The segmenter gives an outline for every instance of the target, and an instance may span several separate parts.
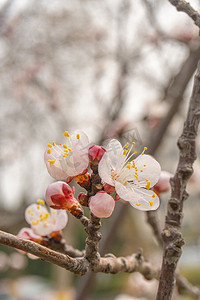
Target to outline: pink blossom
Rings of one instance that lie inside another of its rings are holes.
[[[44,200],[38,200],[38,204],[32,204],[28,206],[25,212],[25,218],[27,222],[28,223],[29,223],[34,234],[38,236],[45,236],[52,233],[53,232],[62,230],[66,225],[68,220],[68,217],[65,211],[60,210],[56,210],[50,209],[50,211],[48,211],[44,204]],[[31,231],[27,231],[23,232],[24,236],[27,235],[27,237],[30,236],[30,238],[34,237]]]
[[[89,206],[91,213],[95,216],[99,218],[106,218],[110,217],[113,211],[115,206],[115,202],[112,196],[103,191],[100,191],[95,195],[89,198]]]
[[[102,182],[114,187],[117,194],[121,199],[129,202],[134,208],[145,211],[154,210],[158,208],[159,204],[159,199],[157,195],[150,189],[155,185],[159,178],[161,170],[161,168],[159,164],[154,158],[149,155],[144,154],[146,147],[144,147],[144,151],[136,158],[132,159],[132,157],[138,153],[136,151],[132,152],[135,143],[134,142],[130,144],[128,142],[122,147],[118,140],[113,139],[107,144],[106,151],[103,156],[99,163],[98,168],[99,175],[101,178]]]
[[[74,196],[75,188],[71,189],[71,187],[67,184],[66,183],[61,181],[58,181],[48,185],[46,192],[46,196],[45,196],[47,204],[51,207],[55,209],[63,209],[67,210],[73,214],[77,216],[79,215],[79,216],[83,214],[82,207]]]
[[[74,177],[84,172],[87,167],[89,163],[88,154],[88,149],[89,141],[87,136],[84,132],[80,130],[76,130],[71,136],[68,132],[69,131],[65,131],[64,135],[66,139],[65,142],[58,145],[53,141],[52,144],[48,144],[48,148],[45,152],[44,156],[44,160],[47,167],[48,172],[54,179],[58,180],[62,180],[67,179],[68,182]]]
[[[27,227],[25,227],[21,229],[17,235],[20,238],[33,241],[36,242],[42,241],[41,240],[41,236],[34,233],[32,229]]]
[[[171,188],[170,182],[170,178],[174,175],[166,171],[161,171],[161,173],[158,181],[154,186],[153,190],[159,195],[161,193],[163,193],[169,191]]]

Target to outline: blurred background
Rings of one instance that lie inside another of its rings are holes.
[[[200,41],[198,35],[198,29],[188,17],[163,0],[84,0],[0,0],[0,120],[1,124],[0,139],[0,229],[15,234],[25,225],[24,214],[25,207],[39,198],[43,199],[46,187],[52,180],[47,171],[42,157],[48,142],[63,142],[63,133],[66,129],[71,132],[78,128],[83,130],[88,134],[91,144],[101,144],[108,139],[114,137],[120,139],[124,144],[128,141],[135,141],[137,150],[141,151],[145,145],[161,164],[162,169],[174,173],[176,169],[178,154],[176,142],[182,130],[191,93],[194,73],[200,56]],[[146,281],[139,273],[111,275],[99,274],[95,276],[90,274],[80,278],[56,266],[37,260],[32,260],[14,250],[0,245],[0,300],[24,300],[55,299],[60,300],[109,299],[113,300],[155,299],[157,281]],[[112,252],[116,255],[128,255],[142,248],[145,257],[158,266],[161,264],[162,252],[152,233],[145,214],[121,203],[117,203],[115,212],[109,220],[103,220],[102,232],[104,237],[100,244],[102,253]],[[194,284],[200,285],[200,253],[199,200],[200,160],[196,159],[194,173],[188,186],[190,196],[185,205],[183,232],[186,243],[179,265],[182,273]],[[83,250],[86,236],[79,223],[70,216],[69,222],[64,232],[66,242]],[[158,213],[161,228],[163,228],[166,211],[166,203],[170,193],[161,195],[161,204]],[[190,2],[199,12],[200,8],[199,0],[191,0]],[[175,289],[174,299],[191,299],[179,295]],[[200,137],[197,141],[197,152],[200,153]]]

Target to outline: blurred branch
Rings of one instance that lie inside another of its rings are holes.
[[[200,44],[197,49],[190,49],[190,53],[187,59],[178,73],[174,78],[171,85],[166,91],[165,98],[169,98],[172,102],[171,108],[170,108],[168,113],[164,119],[161,122],[157,130],[157,134],[155,131],[150,140],[152,141],[150,146],[151,152],[150,154],[154,154],[158,148],[157,145],[160,144],[164,136],[163,132],[165,133],[169,125],[177,111],[181,102],[183,98],[184,93],[191,78],[196,68],[197,63],[200,58]]]
[[[171,299],[174,286],[175,271],[177,264],[182,252],[181,248],[183,247],[184,241],[181,232],[181,223],[183,215],[183,202],[187,199],[188,195],[186,191],[186,184],[193,172],[192,166],[196,158],[195,143],[195,138],[197,134],[200,117],[200,62],[199,62],[196,75],[195,76],[193,90],[188,111],[187,119],[184,124],[183,132],[181,136],[178,140],[178,145],[180,152],[179,162],[175,176],[171,180],[171,185],[172,189],[171,198],[168,203],[168,210],[166,218],[165,227],[162,235],[164,246],[163,261],[158,292],[157,296],[157,300],[167,300]]]
[[[193,20],[196,25],[200,28],[200,15],[189,3],[184,0],[169,0],[170,3],[175,6],[178,11],[184,12]]]

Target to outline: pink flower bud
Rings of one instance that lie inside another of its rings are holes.
[[[89,198],[85,193],[79,193],[78,198],[79,203],[84,206],[88,206],[88,202]]]
[[[166,171],[161,171],[161,172],[158,182],[154,185],[153,189],[155,193],[159,195],[161,193],[169,191],[171,188],[170,182],[170,178],[174,175]]]
[[[113,211],[115,206],[115,202],[113,198],[110,195],[103,191],[99,191],[95,196],[90,197],[89,202],[89,206],[91,213],[95,216],[99,218],[106,218],[110,217]]]
[[[94,162],[98,163],[99,162],[106,151],[103,147],[96,145],[94,145],[90,147],[88,151],[89,159],[90,162]]]
[[[74,187],[72,190],[69,185],[64,182],[60,181],[58,181],[48,185],[46,192],[46,201],[48,205],[52,208],[57,209],[66,209],[76,217],[81,217],[83,213],[82,207],[81,206],[78,201],[74,198]]]
[[[111,194],[115,192],[115,187],[110,185],[106,183],[105,185],[104,183],[104,191],[109,194]]]

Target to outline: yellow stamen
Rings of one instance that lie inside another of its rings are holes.
[[[80,134],[78,134],[76,136],[78,140],[80,138]]]
[[[135,145],[135,142],[132,142],[132,145]]]
[[[125,146],[125,148],[128,148],[129,144],[128,141]]]
[[[147,150],[147,147],[144,147],[144,150]]]
[[[44,226],[47,226],[49,224],[46,222],[44,222]]]
[[[151,182],[150,181],[145,179],[147,183],[145,187],[148,189],[150,189]]]
[[[136,172],[133,176],[137,179],[138,179],[138,174]]]
[[[142,204],[140,203],[136,203],[137,206],[140,206]]]
[[[133,154],[135,154],[133,155],[137,154],[137,152],[136,150]]]
[[[142,165],[145,167],[146,167],[146,165]]]
[[[68,153],[68,150],[66,149],[65,148],[64,152]]]
[[[125,180],[124,185],[127,185],[127,181],[126,182]]]
[[[63,144],[63,148],[67,149],[68,148],[66,144]]]
[[[140,182],[140,180],[137,181]]]
[[[51,150],[49,148],[47,151],[47,154],[51,154]]]
[[[68,154],[66,153],[64,154],[63,155],[64,158],[68,156]]]
[[[140,154],[143,155],[144,155],[144,153]]]
[[[55,146],[55,141],[54,142],[53,140],[52,145]]]
[[[68,150],[71,151],[72,151],[72,149],[68,147]]]
[[[41,199],[39,199],[38,198],[37,203],[43,205],[45,204],[45,201]]]
[[[124,148],[123,155],[126,155],[127,154],[127,150],[125,149]]]
[[[155,194],[154,195],[153,193],[152,198],[155,198]]]
[[[39,210],[40,209],[40,205],[37,205],[37,209]]]
[[[62,146],[62,143],[58,144]]]
[[[32,223],[32,225],[37,225],[39,222],[39,220],[35,220],[37,221],[33,220]]]
[[[64,135],[65,137],[69,137],[70,136],[67,130],[66,132],[65,130]]]
[[[27,212],[27,213],[32,214],[30,213],[32,212],[30,208]]]
[[[48,160],[46,161],[52,164],[54,164],[56,160],[56,159],[52,160]]]
[[[131,163],[128,163],[126,167],[129,169],[131,168]]]
[[[57,212],[54,210],[52,210],[52,213],[55,214]]]
[[[50,144],[47,145],[49,146],[47,147],[52,148],[52,145]]]
[[[151,207],[152,205],[153,207],[153,201],[148,201]]]
[[[143,172],[143,170],[140,170],[140,172]]]

